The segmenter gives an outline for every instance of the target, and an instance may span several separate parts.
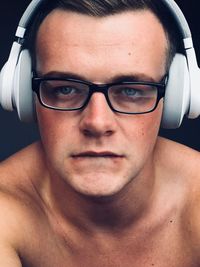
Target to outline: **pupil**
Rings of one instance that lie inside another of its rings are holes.
[[[131,88],[126,88],[125,91],[126,94],[129,95],[135,95],[135,90]]]
[[[72,90],[72,88],[67,87],[63,87],[59,90],[64,94],[67,94],[71,92]]]

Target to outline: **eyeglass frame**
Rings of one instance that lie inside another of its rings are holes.
[[[32,79],[32,91],[35,92],[41,105],[46,108],[59,111],[74,111],[84,109],[88,104],[92,96],[95,92],[98,92],[103,93],[106,99],[107,103],[112,111],[119,113],[126,114],[135,115],[140,114],[144,114],[152,112],[156,109],[160,100],[161,99],[165,96],[165,92],[167,81],[167,75],[165,75],[161,80],[161,82],[136,81],[126,81],[118,82],[103,84],[97,84],[87,81],[76,79],[71,78],[47,77],[41,77],[33,76]],[[108,93],[110,87],[118,85],[132,85],[130,84],[141,85],[147,85],[156,87],[157,91],[157,99],[154,107],[150,110],[143,112],[125,112],[117,110],[113,107],[109,98]],[[77,108],[69,108],[71,109],[63,108],[58,108],[45,104],[42,100],[40,94],[40,83],[44,81],[55,81],[53,80],[62,81],[77,82],[88,86],[89,90],[88,95],[82,106]]]

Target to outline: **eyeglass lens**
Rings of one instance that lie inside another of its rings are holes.
[[[134,83],[130,84],[125,84],[113,85],[108,88],[108,93],[107,93],[110,103],[115,110],[123,112],[138,113],[147,112],[153,109],[156,104],[158,91],[156,86],[145,84]],[[87,101],[90,89],[88,84],[78,82],[62,80],[45,80],[40,82],[40,97],[43,104],[47,106],[60,109],[64,109],[68,110],[81,108],[84,104]]]

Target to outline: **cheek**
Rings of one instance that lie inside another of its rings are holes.
[[[151,138],[154,139],[154,137],[157,138],[158,130],[159,132],[161,118],[161,114],[157,112],[153,113],[155,114],[146,114],[147,119],[144,120],[141,126],[141,135],[143,136],[147,136],[147,138]]]
[[[57,153],[61,153],[62,149],[64,150],[64,146],[66,146],[66,140],[68,140],[71,138],[74,126],[73,126],[69,116],[66,116],[66,113],[52,110],[41,107],[42,106],[38,104],[36,107],[38,124],[41,138],[45,150],[47,154],[47,155],[51,153],[49,152]]]
[[[42,107],[38,104],[37,106],[36,104],[37,119],[40,132],[41,137],[43,142],[48,142],[48,139],[52,139],[55,133],[54,130],[54,123],[52,123],[52,118],[51,111]]]
[[[160,123],[162,114],[162,102],[161,102],[155,111],[150,113],[140,115],[136,115],[133,119],[130,118],[131,122],[129,122],[129,128],[126,127],[126,133],[123,133],[127,136],[129,143],[132,141],[136,147],[140,150],[144,149],[147,152],[153,149],[154,146],[157,139],[158,133],[160,127]]]
[[[158,133],[160,126],[161,119],[162,113],[162,104],[160,103],[155,111],[151,113],[149,113],[145,115],[144,116],[148,117],[143,121],[143,125],[141,129],[141,134],[150,140],[152,139],[153,143],[157,138]]]

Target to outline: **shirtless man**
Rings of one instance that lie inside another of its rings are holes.
[[[65,0],[62,7],[52,9],[41,22],[36,34],[35,53],[35,67],[34,78],[35,101],[37,121],[41,136],[41,141],[31,145],[1,163],[0,168],[0,267],[130,267],[200,267],[200,154],[189,148],[171,141],[158,137],[163,109],[163,92],[170,59],[170,38],[157,16],[151,9],[146,7],[149,1],[142,1],[144,6],[136,7],[139,1],[131,1],[132,8],[117,7],[119,1]],[[69,2],[76,7],[76,11],[66,10]],[[84,106],[89,89],[94,92]],[[116,14],[111,15],[111,1],[115,7]],[[156,106],[156,91],[162,95]],[[96,14],[90,9],[93,5],[96,9]],[[107,6],[107,15],[102,15]],[[105,8],[99,8],[97,1]],[[103,85],[113,83],[109,88]]]

